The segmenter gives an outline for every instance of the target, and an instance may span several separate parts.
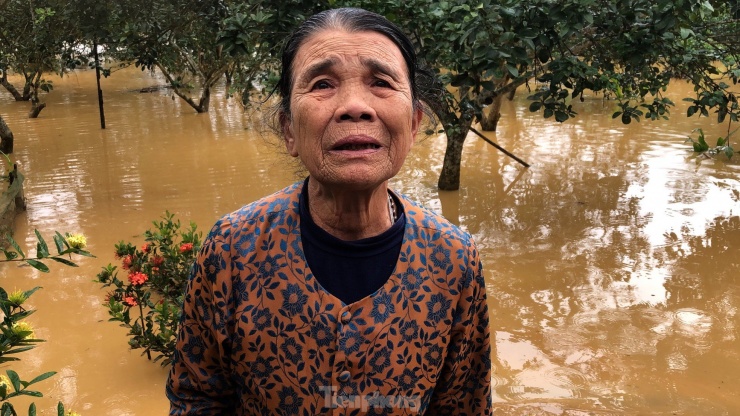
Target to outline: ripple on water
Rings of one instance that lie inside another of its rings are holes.
[[[683,308],[674,312],[675,318],[674,323],[675,333],[685,338],[688,346],[693,348],[700,353],[706,352],[711,346],[711,342],[709,338],[710,333],[713,323],[713,318],[708,314],[701,310],[693,308]]]
[[[563,328],[556,328],[545,331],[543,335],[545,348],[553,353],[566,354],[572,354],[576,350],[582,349],[589,342],[588,333],[587,331],[574,331],[573,328],[567,326]]]
[[[574,314],[570,319],[573,326],[580,330],[586,330],[590,328],[594,328],[600,326],[602,323],[598,315],[598,311],[588,311]]]
[[[587,378],[581,372],[571,368],[563,367],[556,367],[545,372],[545,376],[552,384],[565,389],[571,392],[570,397],[575,398],[583,397],[583,392],[587,390],[588,382]]]
[[[666,357],[666,362],[668,370],[677,371],[683,371],[688,369],[688,360],[685,355],[677,351],[670,354]]]
[[[494,364],[492,364],[491,388],[495,392],[497,392],[499,388],[505,388],[505,387],[509,381],[507,378],[501,375],[501,372],[498,367]]]
[[[538,369],[525,369],[506,385],[506,383],[495,386],[495,392],[501,400],[512,403],[532,400],[556,398],[562,400],[579,399],[587,396],[587,379],[581,372],[565,367],[555,366],[549,363]]]
[[[496,389],[496,393],[506,402],[518,402],[540,398],[548,397],[547,390],[541,387],[515,383],[517,384],[501,385]]]

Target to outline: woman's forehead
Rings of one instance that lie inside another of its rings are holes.
[[[298,49],[293,65],[296,76],[305,71],[315,72],[351,62],[378,69],[385,67],[389,67],[407,74],[405,61],[398,46],[385,35],[371,31],[351,32],[334,29],[326,29],[318,32],[308,37]]]

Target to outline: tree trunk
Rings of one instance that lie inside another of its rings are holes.
[[[32,100],[32,108],[28,116],[30,118],[36,118],[38,117],[40,112],[46,107],[46,103],[41,103],[37,101],[39,100]]]
[[[211,85],[204,85],[199,103],[199,108],[195,108],[198,113],[204,113],[208,112],[209,108],[210,100],[210,91]]]
[[[23,92],[22,98],[23,96],[23,101],[27,101],[31,99],[32,95],[31,93],[32,89],[33,81],[33,76],[28,77],[27,75],[24,85]]]
[[[32,93],[31,99],[32,107],[29,113],[29,118],[37,118],[40,112],[46,107],[46,103],[39,102],[38,93],[38,81],[34,86]]]
[[[442,168],[438,182],[438,188],[441,190],[458,190],[460,185],[460,170],[461,166],[463,145],[471,126],[474,116],[471,110],[458,115],[447,100],[442,99],[438,100],[432,99],[430,102],[431,108],[444,128],[447,140],[447,144]],[[471,105],[466,106],[472,109]]]
[[[178,96],[199,113],[204,113],[208,112],[210,100],[210,85],[208,82],[204,82],[203,90],[201,94],[201,98],[198,103],[181,91],[168,71],[161,65],[157,64],[158,67],[167,80],[175,93]]]
[[[227,82],[229,82],[228,72],[223,68],[219,68],[208,74],[203,75],[204,82],[203,80],[202,88],[201,97],[199,102],[200,110],[197,111],[200,113],[208,112],[209,110],[211,94],[211,90],[224,74],[227,74]],[[228,91],[228,85],[227,88]]]
[[[488,112],[483,112],[481,123],[481,129],[484,131],[497,131],[497,126],[501,116],[500,112],[504,96],[508,96],[509,101],[513,100],[516,88],[505,94],[501,92],[493,96],[493,98],[489,95],[486,96],[492,101],[490,102]],[[504,86],[509,82],[510,78],[507,73],[502,79],[495,80],[496,89],[499,89]]]
[[[31,97],[25,97],[19,93],[15,87],[7,80],[7,71],[3,71],[3,75],[0,79],[0,84],[14,97],[15,101],[26,101]]]
[[[483,117],[481,121],[481,127],[483,131],[496,131],[498,122],[499,122],[501,115],[500,111],[502,106],[504,95],[500,94],[493,98],[493,103],[489,106],[488,111],[483,113]]]
[[[98,96],[99,110],[101,130],[106,128],[105,119],[104,107],[103,94],[100,83],[100,64],[98,52],[98,46],[97,41],[94,41],[93,44],[94,62],[95,60],[96,77]]]
[[[442,169],[438,183],[439,190],[458,190],[460,185],[460,174],[463,144],[468,131],[455,130],[455,134],[447,136],[447,145]]]
[[[32,83],[31,88],[31,96],[30,100],[32,104],[32,108],[29,114],[29,118],[37,118],[40,112],[46,107],[46,103],[40,102],[39,95],[39,91],[41,80],[42,73],[39,71],[37,71]]]
[[[454,191],[460,189],[460,167],[462,164],[462,155],[463,145],[470,129],[473,119],[473,114],[469,113],[463,113],[460,117],[449,109],[446,113],[438,116],[442,122],[447,136],[447,147],[445,150],[445,158],[442,164],[442,171],[439,175],[439,181],[436,186],[443,191]]]
[[[13,134],[9,127],[0,115],[0,151],[7,155],[13,153],[14,139]]]

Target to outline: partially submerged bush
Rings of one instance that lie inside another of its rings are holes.
[[[148,230],[144,233],[145,242],[139,249],[133,244],[122,241],[115,245],[115,255],[121,262],[121,269],[127,276],[123,279],[118,278],[119,267],[108,264],[97,276],[97,282],[114,289],[109,292],[103,305],[108,308],[111,320],[119,322],[129,330],[129,345],[134,349],[143,348],[148,358],[158,361],[164,366],[171,362],[175,347],[177,332],[179,326],[183,295],[191,268],[201,244],[201,233],[196,232],[197,226],[191,222],[189,227],[182,232],[180,221],[175,219],[173,214],[166,212],[161,221],[153,221],[154,231]],[[137,311],[139,315],[132,318],[131,310]]]

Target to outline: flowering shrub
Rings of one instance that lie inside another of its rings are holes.
[[[0,323],[0,365],[13,361],[20,361],[16,354],[32,349],[43,340],[36,339],[33,328],[25,319],[35,311],[22,306],[39,287],[27,291],[17,290],[10,293],[0,286],[0,312],[2,316]],[[57,253],[53,256],[49,251],[49,247],[38,231],[36,231],[37,243],[36,257],[28,258],[24,252],[13,238],[9,235],[5,237],[11,247],[2,249],[5,258],[1,262],[25,262],[41,272],[49,272],[48,266],[44,264],[44,260],[50,260],[74,267],[78,266],[69,259],[72,254],[92,257],[92,255],[84,250],[86,243],[85,237],[80,234],[76,234],[76,240],[68,234],[66,238],[57,232],[54,237]],[[55,374],[55,372],[47,372],[36,377],[29,381],[23,381],[15,371],[8,369],[5,375],[0,375],[0,416],[18,415],[9,399],[23,395],[38,397],[43,397],[41,392],[27,388],[32,385],[47,379]],[[74,412],[66,413],[63,405],[60,401],[57,407],[58,416],[80,415]],[[34,403],[29,406],[29,416],[35,416],[37,411]]]
[[[181,221],[175,221],[173,214],[166,212],[161,221],[153,221],[154,231],[148,230],[144,233],[145,243],[139,247],[122,241],[115,245],[115,257],[121,261],[121,269],[127,276],[123,279],[118,278],[119,268],[109,263],[97,276],[97,282],[114,289],[109,292],[103,305],[108,308],[111,320],[119,322],[129,330],[129,345],[134,349],[143,348],[149,359],[155,354],[154,361],[160,361],[163,366],[170,364],[174,352],[177,332],[179,326],[183,295],[191,267],[201,243],[201,233],[196,232],[197,226],[191,222],[190,227],[181,232]],[[137,316],[132,318],[131,313],[132,309]]]

